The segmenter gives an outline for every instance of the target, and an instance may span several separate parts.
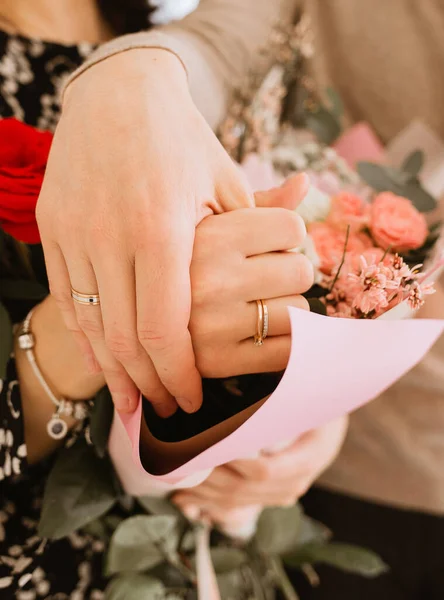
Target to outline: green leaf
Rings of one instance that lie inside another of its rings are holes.
[[[116,500],[116,491],[114,481],[114,474],[110,461],[98,458],[92,447],[87,445],[84,439],[79,439],[74,445],[61,451],[59,456],[48,478],[45,490],[41,518],[39,525],[39,535],[46,538],[59,539],[64,537],[104,514],[113,506]]]
[[[368,577],[375,577],[387,571],[388,567],[376,553],[353,545],[333,542],[326,544],[318,543],[308,544],[302,547],[298,550],[283,557],[286,566],[299,568],[304,563],[312,564],[321,563],[335,567],[344,571]]]
[[[137,500],[142,507],[149,513],[156,515],[168,515],[175,516],[178,520],[181,519],[185,520],[180,510],[170,501],[168,499],[159,497],[144,496],[142,497],[138,497]]]
[[[31,280],[19,280],[3,279],[1,282],[1,293],[3,297],[11,299],[31,300],[42,301],[48,294],[48,290],[42,285],[39,282]]]
[[[315,542],[319,543],[326,542],[331,536],[331,532],[326,526],[319,522],[304,514],[302,514],[298,538],[298,545],[303,545]]]
[[[413,180],[406,185],[401,191],[401,195],[411,200],[411,201],[418,211],[423,212],[429,212],[434,210],[437,206],[437,202],[435,198],[431,195],[420,185],[419,181]]]
[[[175,553],[178,541],[177,530],[177,519],[172,516],[151,516],[139,515],[127,519],[122,522],[113,534],[110,544],[107,561],[107,575],[126,571],[143,571],[164,562],[165,556]]]
[[[378,192],[389,191],[401,196],[408,198],[420,212],[428,212],[436,208],[436,200],[425,190],[421,186],[420,182],[407,174],[407,179],[404,174],[404,179],[399,175],[403,175],[394,169],[384,167],[368,162],[359,162],[357,165],[357,170],[362,179],[371,187]],[[398,172],[398,177],[393,176]]]
[[[362,161],[357,163],[357,171],[360,176],[367,184],[378,192],[385,191],[394,191],[394,184],[384,167],[370,162]]]
[[[301,523],[301,508],[297,505],[293,507],[279,508],[268,508],[264,510],[259,518],[255,540],[259,550],[265,553],[278,554],[286,553],[297,547]]]
[[[129,575],[120,576],[112,580],[107,587],[105,591],[105,600],[163,600],[165,597],[165,588],[162,581],[147,575],[137,574],[127,574]]]
[[[99,391],[95,398],[90,419],[90,435],[95,449],[99,457],[103,458],[107,451],[108,441],[114,413],[114,407],[111,395],[108,388],[106,387]]]
[[[424,162],[424,154],[421,150],[416,150],[409,155],[405,160],[402,165],[402,170],[407,172],[411,174],[412,176],[416,177],[422,169]]]
[[[227,573],[237,569],[248,562],[248,555],[240,549],[234,548],[215,547],[210,550],[211,557],[215,571],[218,574]]]
[[[307,113],[305,117],[307,127],[312,130],[321,142],[330,145],[338,138],[341,132],[341,127],[336,117],[324,107],[320,106],[316,111]]]
[[[103,541],[108,542],[110,536],[105,523],[103,519],[97,519],[82,527],[82,532],[88,535],[90,535]]]
[[[0,375],[0,379],[5,379],[7,366],[13,346],[12,324],[8,313],[4,305],[0,303]]]
[[[307,300],[309,304],[310,310],[310,312],[326,316],[327,315],[326,306],[322,301],[317,298],[308,298]],[[325,293],[329,292],[326,289]]]
[[[384,166],[380,168],[382,168],[385,172],[391,181],[395,186],[403,186],[413,179],[412,178],[411,174],[403,171],[394,167],[388,166]]]
[[[244,578],[240,572],[232,571],[233,572],[221,574],[217,576],[217,581],[221,597],[224,600],[242,600],[245,596],[243,589],[245,586]]]

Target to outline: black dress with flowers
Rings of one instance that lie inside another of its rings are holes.
[[[56,542],[42,540],[37,534],[44,485],[50,466],[49,462],[32,468],[27,465],[19,384],[13,357],[9,361],[5,380],[0,380],[0,599],[32,600],[40,598],[58,600],[69,598],[76,600],[89,599],[98,600],[104,596],[105,581],[102,575],[104,543],[96,536],[81,531]],[[92,45],[86,43],[70,46],[42,42],[0,32],[0,118],[13,117],[44,130],[53,130],[59,118],[60,110],[60,91],[67,76],[83,62],[93,49]],[[14,323],[22,320],[31,306],[26,303],[14,305],[11,316]],[[8,335],[4,318],[0,313],[1,337]],[[42,265],[39,247],[34,247],[35,259]]]

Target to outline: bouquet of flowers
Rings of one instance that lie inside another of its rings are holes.
[[[137,500],[127,494],[118,478],[108,452],[110,448],[117,464],[127,460],[128,440],[109,437],[113,418],[113,404],[107,388],[97,394],[85,432],[76,430],[59,453],[47,480],[39,530],[41,537],[56,541],[69,535],[76,544],[76,531],[82,530],[82,543],[106,549],[105,576],[110,580],[104,596],[109,600],[124,598],[155,598],[159,600],[195,599],[197,589],[204,600],[218,597],[217,586],[224,599],[243,600],[274,599],[278,587],[287,600],[297,598],[283,566],[302,569],[314,584],[317,577],[312,565],[321,562],[367,576],[374,576],[386,570],[385,564],[372,552],[346,544],[330,541],[331,532],[302,513],[300,506],[268,509],[259,514],[254,510],[254,526],[247,531],[246,539],[240,539],[241,528],[235,527],[234,538],[221,531],[213,532],[210,540],[208,526],[189,522],[168,499],[138,494]],[[4,376],[12,346],[11,321],[19,321],[32,305],[44,299],[48,292],[39,234],[35,218],[35,206],[42,183],[52,138],[50,133],[38,131],[13,119],[0,120],[0,250],[2,260],[0,264],[0,376]],[[113,440],[123,444],[122,451],[113,447]],[[158,496],[163,486],[157,482],[154,490]],[[207,400],[212,389],[206,385]],[[230,389],[230,382],[226,382],[225,393]]]

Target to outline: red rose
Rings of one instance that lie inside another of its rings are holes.
[[[9,234],[20,241],[31,244],[40,243],[40,238],[35,216],[35,208],[42,184],[53,135],[48,132],[42,132],[15,119],[2,119],[0,123],[0,227]]]

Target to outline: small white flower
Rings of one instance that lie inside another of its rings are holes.
[[[306,156],[298,148],[282,145],[284,146],[279,146],[273,151],[272,155],[272,159],[275,164],[282,165],[288,165],[295,169],[299,171],[304,169],[308,166],[308,162]]]
[[[329,196],[312,185],[310,185],[307,194],[302,202],[298,207],[296,211],[303,219],[306,224],[314,222],[323,221],[326,219],[330,211],[331,203]]]

